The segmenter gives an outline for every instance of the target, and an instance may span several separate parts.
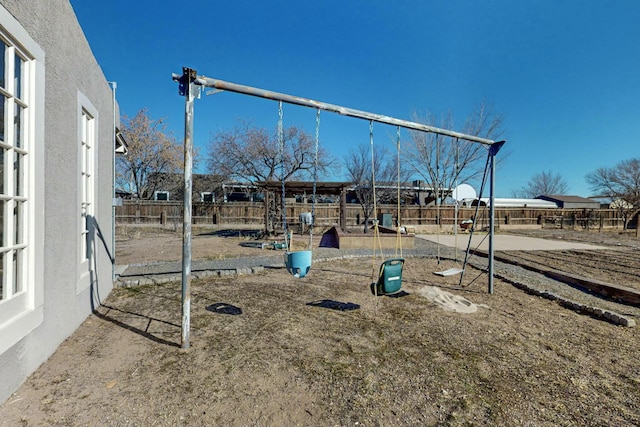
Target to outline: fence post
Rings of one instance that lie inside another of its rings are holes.
[[[346,190],[343,188],[341,192],[340,199],[340,217],[339,221],[340,227],[344,232],[347,228],[347,219],[346,194]]]
[[[264,198],[263,202],[264,208],[264,223],[265,227],[264,232],[267,237],[270,233],[271,228],[270,225],[270,218],[269,211],[271,192],[266,188],[265,187],[264,194]]]

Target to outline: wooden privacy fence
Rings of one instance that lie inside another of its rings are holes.
[[[565,228],[569,229],[588,228],[624,228],[624,221],[619,211],[612,209],[585,210],[577,209],[499,208],[495,207],[495,226],[528,226],[535,225],[545,228]],[[233,202],[218,204],[193,202],[192,220],[193,224],[222,226],[243,225],[258,227],[264,224],[265,219],[264,204],[255,202]],[[121,225],[127,224],[177,226],[182,223],[182,201],[130,201],[124,200],[122,206],[116,207],[116,224]],[[455,222],[455,208],[451,206],[428,206],[406,205],[401,207],[402,224],[409,226],[452,226]],[[341,206],[337,203],[320,203],[315,206],[316,224],[329,226],[339,222]],[[311,212],[313,205],[304,203],[287,203],[286,208],[287,223],[294,225],[298,224],[300,213]],[[360,204],[347,204],[345,208],[347,227],[355,227],[364,223],[364,218]],[[394,225],[396,224],[397,212],[397,205],[378,205],[378,214],[370,219],[386,214],[391,216]],[[481,207],[478,211],[478,224],[482,227],[487,227],[489,223],[489,208]],[[476,208],[460,208],[457,215],[458,222],[472,218],[476,212]],[[281,218],[275,220],[280,223]]]

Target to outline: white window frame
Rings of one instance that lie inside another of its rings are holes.
[[[91,252],[96,243],[92,241],[92,230],[87,225],[87,217],[94,217],[96,209],[96,192],[95,188],[96,182],[95,178],[97,159],[97,153],[98,111],[84,94],[78,91],[77,100],[77,108],[78,126],[77,130],[78,180],[78,234],[78,255],[78,276],[76,292],[80,293],[89,287],[95,276],[92,272],[95,253]]]
[[[201,192],[201,202],[205,203],[205,196],[210,195],[211,195],[212,199],[212,201],[206,203],[215,203],[215,193],[213,192]]]
[[[12,347],[42,323],[43,319],[44,285],[44,140],[45,94],[45,54],[41,47],[33,40],[22,26],[5,8],[0,5],[0,36],[5,44],[9,46],[5,59],[7,69],[13,70],[15,54],[18,53],[23,58],[21,103],[24,108],[21,123],[21,150],[8,149],[4,167],[7,186],[14,186],[12,174],[6,166],[12,164],[15,152],[21,152],[23,158],[21,179],[22,195],[18,196],[9,194],[3,198],[10,201],[5,207],[3,228],[5,236],[16,232],[12,207],[17,200],[22,204],[22,212],[19,213],[22,224],[18,229],[20,244],[10,249],[6,241],[0,242],[3,251],[19,249],[22,254],[22,262],[18,271],[7,270],[6,261],[3,266],[5,284],[16,276],[20,283],[20,291],[14,294],[6,291],[5,296],[0,302],[0,355]],[[10,146],[14,140],[13,118],[15,101],[9,101],[5,110],[5,140]],[[14,79],[6,77],[3,97],[15,94]]]
[[[159,194],[166,194],[166,199],[160,201],[169,201],[170,199],[170,192],[168,191],[164,191],[160,190],[154,192],[154,200],[157,201],[159,200],[158,197]]]

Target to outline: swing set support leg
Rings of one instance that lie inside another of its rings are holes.
[[[191,242],[192,174],[193,160],[194,98],[199,96],[200,87],[194,83],[198,76],[195,70],[185,67],[179,81],[179,94],[185,97],[185,122],[184,145],[184,200],[182,264],[182,293],[181,298],[182,302],[181,319],[181,347],[186,350],[190,348],[190,326],[191,278]]]
[[[500,141],[490,146],[489,152],[490,162],[490,205],[489,214],[490,218],[489,231],[489,250],[488,257],[489,255],[488,264],[489,275],[488,282],[488,290],[489,294],[493,294],[494,290],[494,241],[495,219],[494,186],[495,188],[495,157],[498,152],[505,142],[504,141]]]

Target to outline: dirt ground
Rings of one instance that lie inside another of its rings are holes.
[[[433,259],[408,259],[403,276],[403,292],[397,297],[374,297],[368,287],[380,261],[368,258],[316,263],[307,277],[296,280],[283,269],[267,269],[263,274],[198,280],[192,283],[191,348],[180,349],[180,283],[115,290],[109,298],[7,402],[0,406],[0,425],[139,426],[395,426],[621,426],[640,425],[640,364],[636,358],[640,342],[638,329],[615,326],[563,308],[555,302],[532,296],[496,279],[493,296],[486,293],[486,280],[474,280],[479,272],[468,273],[462,286],[458,286],[458,277],[439,277],[430,273],[438,269]],[[153,260],[180,260],[181,236],[139,234],[120,237],[117,243],[117,263],[138,263]],[[193,237],[193,259],[259,253],[259,249],[241,247],[242,237]],[[437,288],[439,297],[460,302],[459,312],[432,295]]]
[[[116,236],[116,264],[132,264],[168,261],[178,261],[182,259],[182,231],[176,232],[170,229],[150,228],[128,228],[120,231]],[[230,258],[242,256],[252,256],[259,252],[255,248],[242,246],[241,243],[255,241],[254,235],[258,230],[221,230],[199,229],[194,227],[192,235],[192,259],[197,260],[224,258]],[[319,243],[320,238],[314,238],[315,244]]]

